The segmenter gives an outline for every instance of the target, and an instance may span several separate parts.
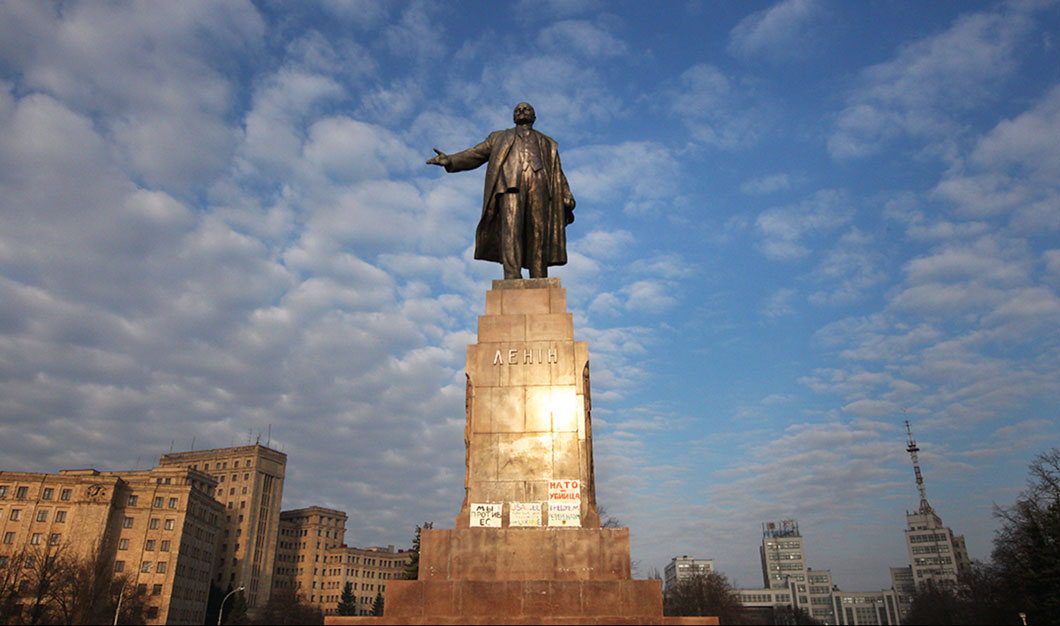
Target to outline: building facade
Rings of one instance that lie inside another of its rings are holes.
[[[806,562],[802,537],[800,533],[797,520],[790,519],[777,522],[768,522],[762,524],[762,543],[760,547],[760,556],[763,575],[763,586],[770,589],[787,588],[791,582],[806,584]]]
[[[835,623],[842,625],[892,625],[901,623],[897,610],[897,598],[894,590],[883,590],[878,592],[847,592],[835,591],[833,595],[834,609],[837,620]]]
[[[201,624],[206,614],[211,569],[216,553],[222,508],[213,498],[217,482],[205,473],[185,468],[156,468],[148,471],[102,472],[95,470],[64,470],[56,474],[0,472],[0,567],[6,568],[15,558],[48,558],[61,554],[80,560],[101,559],[109,571],[131,583],[147,596],[146,621],[151,624]]]
[[[905,536],[914,585],[919,590],[923,584],[929,580],[945,584],[956,584],[958,576],[970,571],[971,564],[963,536],[955,535],[951,529],[944,526],[938,515],[931,509],[924,511],[906,514],[907,522]]]
[[[248,609],[263,606],[270,598],[279,532],[280,512],[286,462],[286,454],[261,445],[235,447],[165,454],[160,459],[160,467],[184,467],[211,475],[216,479],[215,499],[224,507],[220,544],[215,564],[213,582],[224,591],[244,586]]]
[[[715,572],[713,559],[695,559],[685,555],[681,557],[674,557],[670,563],[664,567],[664,588],[667,593],[681,583],[694,577],[709,574]]]
[[[358,615],[370,615],[377,595],[382,595],[385,601],[387,580],[402,579],[411,554],[404,550],[395,551],[394,546],[366,548],[349,547],[344,542],[346,514],[338,510],[315,506],[282,512],[274,584],[274,590],[289,591],[301,601],[321,610],[326,615],[335,614],[346,584],[351,584]]]

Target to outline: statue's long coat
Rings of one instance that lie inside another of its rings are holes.
[[[488,161],[485,179],[482,215],[476,231],[475,258],[502,263],[500,218],[495,195],[506,192],[509,183],[514,183],[516,174],[522,166],[517,155],[508,156],[516,139],[516,128],[492,132],[483,142],[467,150],[449,155],[448,173],[474,169]],[[566,225],[565,206],[573,209],[575,202],[560,163],[557,144],[553,139],[535,130],[530,130],[538,142],[549,192],[548,207],[531,207],[531,211],[545,211],[546,230],[544,258],[548,266],[561,265],[567,263],[565,229]]]

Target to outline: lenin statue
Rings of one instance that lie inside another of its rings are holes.
[[[491,133],[483,142],[472,148],[449,155],[435,149],[436,155],[426,163],[443,166],[448,173],[474,169],[487,162],[482,213],[476,232],[475,258],[503,264],[505,279],[522,279],[521,268],[528,268],[530,278],[547,278],[547,267],[567,263],[565,227],[574,220],[573,210],[576,205],[561,167],[556,141],[532,128],[536,116],[532,106],[524,102],[516,105],[513,116],[516,127]]]

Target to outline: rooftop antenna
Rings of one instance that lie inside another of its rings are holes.
[[[169,453],[172,454],[173,450],[173,445],[174,447],[175,440],[171,440],[171,444],[169,449]]]
[[[268,424],[267,436],[267,440],[266,447],[270,447],[271,445],[271,424],[272,423]]]
[[[918,492],[920,497],[919,512],[921,515],[933,514],[934,512],[926,497],[926,491],[919,464],[918,457],[919,448],[912,436],[909,421],[905,420],[908,438],[908,444],[907,449],[912,459]]]
[[[191,451],[194,451],[195,449],[195,436],[193,436],[191,443],[191,448],[190,446]]]

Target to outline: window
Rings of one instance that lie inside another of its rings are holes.
[[[229,493],[229,495],[235,495],[235,488],[230,488]]]
[[[171,543],[170,540],[162,540],[160,544],[160,551],[166,552],[170,551],[170,547]]]
[[[159,561],[158,563],[157,561],[156,572],[159,573],[165,573],[167,569],[167,562],[165,561]]]
[[[47,522],[49,510],[39,510],[37,516],[36,520],[39,522]]]
[[[158,518],[151,518],[150,521],[149,525],[150,529],[155,530],[159,528],[160,523],[160,519]]]
[[[122,560],[116,560],[114,566],[114,571],[116,572],[120,572],[124,571],[125,562]]]
[[[153,568],[153,562],[147,561],[142,563],[140,572],[144,573],[150,573]]]
[[[249,473],[245,473],[244,476],[244,481],[249,480]]]
[[[6,485],[0,485],[0,497],[5,497],[7,496],[8,486]]]
[[[123,520],[123,528],[132,528],[134,523],[134,519],[133,518],[129,516],[125,516]]]
[[[168,503],[168,507],[171,509],[176,509],[178,506],[178,498],[174,497],[173,497],[169,499]]]
[[[60,533],[53,533],[49,535],[48,544],[54,546],[59,545],[61,537]]]
[[[15,532],[5,532],[3,539],[3,544],[13,544],[15,536]]]
[[[173,530],[174,528],[174,519],[170,518],[166,519],[164,528],[166,529],[164,530]]]
[[[247,487],[243,487],[242,490],[242,494],[247,494]]]
[[[136,506],[138,503],[138,496],[136,495],[130,495],[128,496],[127,505],[130,506]]]
[[[162,496],[158,496],[154,498],[153,503],[153,507],[158,508],[162,508],[164,505],[164,499]]]
[[[16,498],[21,499],[26,499],[28,491],[28,487],[24,486],[20,486],[16,488]]]
[[[234,462],[234,468],[238,468],[240,463],[239,459]]]
[[[149,619],[157,619],[159,612],[159,607],[155,606],[148,606],[146,610],[146,617]]]
[[[241,504],[240,508],[243,509],[245,509],[246,505],[246,501],[244,500],[239,504]]]
[[[42,533],[32,533],[30,543],[32,545],[39,545],[41,542]]]
[[[162,589],[162,585],[160,584],[154,584],[152,588],[152,592],[151,595],[161,595]]]
[[[145,551],[154,551],[155,549],[156,544],[156,540],[152,539],[150,539],[145,542]]]
[[[21,509],[12,509],[9,516],[11,521],[19,521],[21,514]]]
[[[57,523],[65,523],[67,514],[65,510],[56,511],[56,513],[54,520]]]
[[[227,504],[227,508],[230,509],[234,508],[233,507],[233,502],[231,501],[230,500]]]
[[[9,562],[9,557],[7,556],[0,555],[0,569],[3,569],[7,567]]]
[[[72,489],[62,489],[60,496],[60,500],[65,501],[70,501],[72,494]]]
[[[42,492],[41,499],[44,500],[50,500],[53,498],[54,488],[44,488]]]
[[[120,540],[119,538],[118,549],[121,550],[128,550],[129,543],[129,539],[127,538],[121,538]]]

